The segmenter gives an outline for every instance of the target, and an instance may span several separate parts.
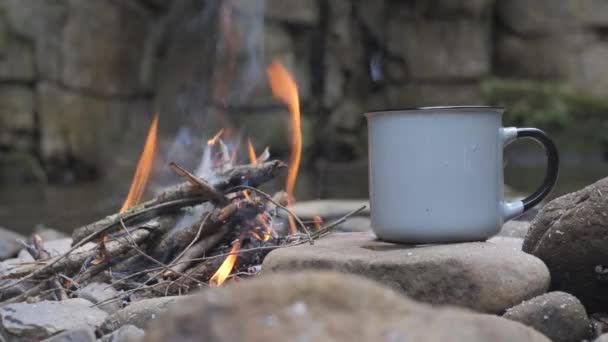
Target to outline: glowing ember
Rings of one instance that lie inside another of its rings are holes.
[[[252,143],[250,139],[248,139],[248,151],[249,157],[251,164],[256,164],[257,162],[257,157]]]
[[[207,143],[209,145],[215,145],[218,140],[222,135],[224,132],[224,128],[222,128],[212,137],[214,138],[209,139]]]
[[[248,190],[244,190],[243,193],[244,198],[248,201],[251,201],[251,197],[249,196],[249,192]]]
[[[284,66],[279,61],[275,61],[267,67],[267,73],[272,91],[275,97],[287,104],[289,110],[291,115],[290,125],[291,137],[291,153],[286,184],[286,191],[288,195],[288,205],[293,204],[293,195],[301,158],[302,144],[300,114],[300,104],[297,86],[293,78]],[[294,218],[289,216],[290,231],[292,234],[296,232],[296,226]]]
[[[234,266],[237,257],[236,253],[240,250],[241,244],[241,239],[238,239],[233,242],[232,247],[230,251],[231,254],[227,256],[227,257],[219,268],[209,280],[209,286],[221,286],[225,281],[230,274]]]
[[[158,113],[156,113],[151,124],[141,157],[138,163],[129,192],[120,210],[122,212],[139,203],[143,195],[151,170],[156,148],[157,141]]]
[[[313,224],[315,229],[318,230],[320,229],[323,222],[322,218],[320,216],[316,215],[317,216],[313,216]]]

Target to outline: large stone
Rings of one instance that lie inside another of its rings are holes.
[[[596,339],[592,342],[608,342],[608,334],[603,334],[601,335]]]
[[[588,44],[592,37],[583,33],[573,33],[549,36],[531,37],[522,38],[514,35],[505,34],[498,36],[496,47],[496,69],[498,74],[511,77],[530,78],[556,80],[567,80],[573,78],[578,70],[579,52]]]
[[[377,281],[406,294],[414,299],[434,304],[446,304],[462,306],[489,313],[498,313],[522,301],[544,293],[549,287],[549,273],[545,265],[535,257],[506,247],[490,243],[468,243],[424,246],[410,245],[398,245],[377,241],[372,232],[336,234],[318,241],[312,246],[307,245],[275,250],[266,257],[263,264],[263,271],[292,271],[308,269],[329,269],[358,274]]]
[[[467,341],[549,341],[540,334],[518,323],[493,316],[478,314],[455,308],[436,308],[415,302],[374,282],[356,276],[324,272],[307,272],[303,273],[266,276],[200,292],[182,305],[173,307],[149,329],[147,339],[151,341],[287,341]]]
[[[368,200],[352,200],[344,199],[340,200],[336,199],[334,200],[316,200],[296,202],[293,206],[292,211],[299,217],[305,220],[310,220],[317,216],[326,219],[330,219],[339,218],[362,207],[366,207],[361,211],[360,210],[359,215],[369,215],[370,213]]]
[[[594,27],[608,27],[608,2],[601,0],[580,0],[582,8],[581,16],[581,20],[584,25],[588,25]]]
[[[585,47],[581,52],[578,61],[578,65],[577,72],[573,76],[573,83],[579,88],[585,91],[586,93],[598,96],[604,96],[608,95],[608,43],[598,43]]]
[[[476,82],[425,82],[421,83],[411,82],[408,83],[389,87],[386,92],[386,99],[383,105],[385,107],[380,109],[406,107],[449,105],[469,105],[482,104],[483,100],[479,86]]]
[[[269,18],[296,24],[314,24],[319,21],[320,9],[316,1],[312,1],[308,0],[304,1],[298,0],[270,0],[266,2],[266,10],[265,15]]]
[[[80,329],[68,330],[48,338],[41,342],[95,342],[97,341],[93,330],[89,328],[82,328]]]
[[[27,240],[23,236],[7,229],[0,227],[0,260],[4,260],[16,256],[19,251],[22,247],[19,241],[21,240],[23,241]]]
[[[591,326],[584,307],[577,298],[569,294],[562,292],[550,292],[534,298],[517,305],[507,310],[503,317],[522,323],[533,328],[542,333],[553,341],[558,342],[580,341],[591,337]]]
[[[147,107],[147,100],[119,100],[105,99],[70,91],[51,83],[40,83],[37,88],[40,114],[42,157],[47,163],[47,170],[53,178],[56,168],[63,171],[67,168],[74,168],[70,172],[74,173],[76,178],[84,178],[94,176],[102,164],[106,167],[117,161],[116,150],[120,148],[122,157],[136,160],[137,156],[141,151],[141,145],[148,127],[152,113]],[[64,177],[58,174],[55,178]]]
[[[100,309],[110,314],[114,313],[120,309],[120,305],[119,301],[109,301],[109,300],[118,296],[118,292],[111,286],[109,284],[93,282],[80,289],[75,294],[80,298],[86,299],[94,304],[97,304],[103,302],[103,304],[96,306]]]
[[[94,329],[100,326],[107,315],[103,310],[92,307],[90,302],[78,298],[61,301],[44,301],[32,304],[24,303],[9,304],[0,309],[0,316],[3,336],[10,340],[32,341],[46,338],[63,331],[81,328],[90,328]]]
[[[565,33],[575,31],[581,27],[581,17],[584,11],[581,0],[538,0],[534,1],[520,0],[497,0],[497,12],[499,19],[510,31],[515,32],[521,35],[535,35],[551,33]]]
[[[173,297],[163,297],[148,299],[144,299],[133,303],[107,317],[100,328],[102,332],[109,333],[116,330],[125,325],[132,325],[138,328],[146,330],[154,320],[158,319],[159,315],[173,305],[177,303],[182,303],[188,300],[189,297],[185,296],[175,296]]]
[[[51,75],[51,79],[59,79],[64,84],[73,88],[87,90],[98,94],[109,95],[132,96],[142,94],[147,87],[141,80],[143,63],[148,31],[151,26],[151,18],[145,12],[136,10],[133,6],[121,6],[108,1],[81,2],[72,0],[69,4],[69,11],[61,34],[60,49],[61,66],[59,75]]]
[[[605,290],[608,283],[608,223],[608,178],[605,178],[581,190],[555,199],[546,205],[532,223],[531,227],[523,246],[523,250],[543,260],[551,272],[551,289],[570,293],[580,299],[589,312],[608,311],[608,297]]]
[[[432,21],[419,19],[405,20],[398,17],[390,20],[388,24],[388,36],[387,40],[388,48],[404,60],[410,80],[453,80],[474,79],[485,75],[489,72],[490,64],[490,33],[489,24],[485,22],[469,20],[439,21]]]
[[[34,147],[33,138],[36,127],[35,126],[34,103],[35,105],[34,91],[31,87],[20,85],[0,86],[0,146],[23,152],[30,152]]]
[[[102,337],[100,342],[136,342],[143,341],[145,334],[143,330],[132,325],[124,325],[117,330],[109,334]]]
[[[511,220],[513,221],[508,221],[504,223],[502,228],[497,236],[509,237],[514,238],[524,238],[529,230],[530,226],[530,222],[525,221]]]

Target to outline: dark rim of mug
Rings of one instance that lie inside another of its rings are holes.
[[[417,107],[413,107],[397,109],[393,109],[375,110],[365,113],[366,116],[371,116],[381,114],[385,114],[383,113],[390,114],[395,112],[408,111],[417,111],[434,110],[457,109],[488,109],[505,110],[505,108],[501,106],[472,105],[465,105],[461,106],[439,106]]]

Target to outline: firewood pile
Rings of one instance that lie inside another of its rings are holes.
[[[69,297],[71,293],[92,282],[102,282],[121,290],[121,295],[113,300],[129,301],[137,298],[184,294],[204,286],[219,286],[228,278],[246,277],[259,273],[264,256],[273,249],[308,243],[330,232],[332,228],[344,221],[346,217],[323,227],[313,227],[318,222],[303,222],[287,208],[287,193],[280,191],[271,196],[258,188],[278,175],[287,165],[281,161],[270,159],[266,151],[254,164],[231,166],[228,160],[223,165],[211,183],[172,163],[170,167],[187,181],[165,189],[153,199],[74,230],[72,249],[62,255],[51,257],[40,238],[35,237],[26,247],[36,261],[19,264],[5,272],[2,278],[13,280],[0,287],[1,292],[26,282],[31,285],[27,291],[0,304],[22,301],[32,297],[59,300]]]

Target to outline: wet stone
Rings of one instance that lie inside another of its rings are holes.
[[[305,245],[276,250],[270,253],[266,258],[263,265],[263,272],[299,271],[309,269],[328,269],[361,275],[379,282],[408,295],[414,299],[434,304],[448,304],[466,307],[483,312],[498,313],[521,302],[546,292],[550,281],[548,269],[539,259],[510,247],[487,242],[480,242],[439,245],[400,245],[387,243],[376,240],[372,232],[365,233],[337,233],[316,242],[313,246]]]
[[[585,309],[577,298],[564,292],[550,292],[534,298],[507,310],[503,317],[522,323],[533,328],[547,336],[553,341],[557,342],[580,341],[591,337],[591,325],[586,313]]]
[[[232,283],[222,287],[207,289],[191,296],[189,300],[168,310],[148,329],[146,337],[147,341],[263,341],[267,342],[284,341],[454,341],[458,342],[505,341],[548,341],[546,337],[526,326],[497,316],[475,313],[457,308],[435,307],[414,301],[386,287],[362,277],[335,272],[318,271],[264,275],[246,281]]]
[[[188,297],[186,296],[171,296],[148,299],[144,299],[133,303],[107,317],[100,328],[103,332],[108,333],[116,330],[125,325],[132,325],[141,329],[146,329],[154,320],[158,319],[159,315],[172,305],[180,301],[186,301]]]
[[[19,303],[6,305],[0,309],[0,314],[2,333],[6,339],[11,341],[16,340],[28,341],[33,340],[40,340],[64,331],[82,328],[89,328],[94,329],[100,326],[103,321],[107,317],[107,313],[97,308],[91,307],[92,303],[83,299],[76,298],[62,301],[44,301],[36,303]]]

